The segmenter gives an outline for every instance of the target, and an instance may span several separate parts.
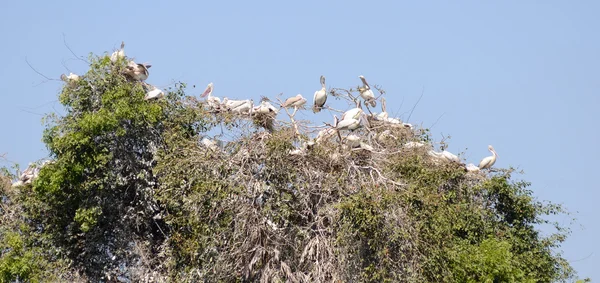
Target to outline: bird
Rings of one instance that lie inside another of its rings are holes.
[[[341,118],[342,120],[349,119],[358,119],[363,113],[363,111],[361,107],[361,102],[359,99],[356,104],[356,108],[351,109],[342,114]]]
[[[241,113],[239,114],[245,113],[252,114],[253,107],[253,101],[251,100],[241,100],[241,104],[237,104],[230,108],[231,111],[237,113]]]
[[[217,109],[221,106],[221,102],[220,98],[213,96],[212,97],[213,88],[214,90],[214,85],[211,81],[207,86],[203,93],[199,96],[201,97],[205,97],[209,107],[212,109]]]
[[[351,148],[355,148],[360,146],[360,137],[356,135],[352,134],[349,135],[345,137],[345,138],[347,146],[348,146]]]
[[[340,121],[338,120],[337,116],[334,115],[334,128],[339,131],[340,130],[348,130],[352,131],[358,129],[360,126],[360,121],[359,119],[351,118],[347,118]]]
[[[127,66],[126,67],[125,74],[132,78],[133,79],[139,81],[144,81],[148,78],[149,74],[149,73],[148,69],[152,66],[148,64],[144,64],[136,63],[133,61],[129,61]]]
[[[60,77],[62,81],[69,83],[78,81],[80,77],[77,75],[73,73],[70,73],[68,76],[64,74],[60,75],[62,76]]]
[[[488,169],[492,167],[495,163],[498,156],[495,150],[491,144],[490,146],[489,144],[488,149],[492,154],[492,156],[490,156],[483,158],[479,164],[479,169]]]
[[[275,115],[278,113],[278,109],[273,106],[269,101],[263,98],[261,101],[261,103],[254,108],[253,111],[256,114],[271,114]]]
[[[428,154],[433,157],[440,159],[443,159],[452,162],[460,162],[460,161],[459,157],[448,151],[444,150],[441,152],[436,152],[432,149],[428,151]]]
[[[206,138],[208,137],[204,137],[201,141],[202,146],[206,147],[206,148],[211,150],[213,151],[217,151],[219,148],[216,141],[215,141],[211,139]]]
[[[327,129],[322,129],[322,130],[318,132],[316,139],[315,137],[315,141],[316,143],[320,143],[323,141],[328,139],[334,135],[336,131],[335,128],[325,128]]]
[[[473,164],[474,163],[470,163],[465,166],[465,167],[468,172],[475,172],[480,171],[480,168]]]
[[[125,56],[124,47],[125,45],[123,40],[120,47],[120,49],[112,53],[111,57],[110,58],[111,62],[115,62],[119,60],[117,59],[124,58]]]
[[[386,103],[385,98],[382,97],[381,100],[381,106],[382,112],[375,116],[375,119],[381,121],[387,121],[389,116],[387,112],[386,111]]]
[[[366,80],[364,76],[360,75],[359,77],[363,83],[363,86],[358,88],[361,97],[365,100],[365,104],[367,105],[371,104],[371,108],[376,106],[375,98],[374,94]]]
[[[304,106],[306,102],[306,99],[300,94],[296,95],[296,96],[288,98],[287,100],[280,106],[285,108],[289,107],[300,108]]]
[[[144,100],[147,100],[156,99],[164,97],[164,92],[154,86],[150,85],[148,85],[149,90],[146,93]]]
[[[403,145],[403,148],[408,149],[413,148],[417,148],[429,146],[427,144],[422,142],[418,142],[410,141]]]
[[[327,93],[325,83],[325,77],[321,75],[320,80],[322,88],[314,93],[313,104],[314,102],[313,108],[313,112],[316,113],[320,112],[327,99]]]

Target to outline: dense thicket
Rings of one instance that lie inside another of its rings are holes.
[[[0,238],[0,282],[30,281],[35,282],[249,282],[546,282],[565,281],[573,278],[572,267],[555,251],[569,231],[557,226],[556,234],[542,237],[535,226],[546,222],[545,216],[564,212],[560,206],[536,201],[526,182],[512,180],[512,170],[496,170],[490,174],[467,172],[460,164],[432,159],[423,149],[402,147],[409,141],[429,141],[428,132],[374,121],[371,127],[359,129],[356,133],[368,139],[373,150],[340,146],[336,136],[313,145],[301,154],[289,154],[312,134],[301,124],[279,123],[272,132],[253,125],[252,120],[238,115],[210,112],[201,101],[185,95],[185,84],[178,84],[161,100],[145,101],[142,85],[123,76],[124,59],[113,62],[105,56],[91,58],[90,70],[77,81],[64,86],[60,99],[66,110],[65,116],[50,115],[44,137],[52,162],[44,166],[32,184],[11,187],[11,174],[7,171],[2,175]],[[219,124],[234,137],[218,148],[209,148],[199,142],[204,135]]]

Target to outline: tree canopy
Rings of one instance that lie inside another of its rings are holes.
[[[43,140],[49,150],[51,162],[46,163],[32,183],[10,186],[15,177],[8,169],[2,174],[0,212],[0,282],[410,282],[555,282],[572,280],[576,274],[557,250],[570,230],[548,221],[546,216],[566,213],[560,205],[536,200],[527,182],[514,179],[514,169],[495,169],[488,172],[470,172],[460,163],[432,158],[424,147],[406,147],[409,142],[431,143],[428,131],[373,120],[353,133],[369,146],[352,147],[345,137],[343,146],[336,134],[314,143],[308,122],[296,120],[290,110],[288,120],[274,120],[275,125],[264,126],[273,117],[216,111],[180,82],[159,99],[145,101],[146,89],[142,83],[127,76],[128,59],[90,55],[90,71],[65,84],[58,98],[67,113],[48,115]],[[216,146],[208,146],[200,140],[221,127],[233,138]],[[357,95],[358,89],[331,90],[333,98]],[[548,223],[556,225],[555,234],[543,236],[536,227]]]

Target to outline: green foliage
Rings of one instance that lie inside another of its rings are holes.
[[[5,182],[1,198],[3,217],[0,223],[0,278],[2,282],[25,281],[112,281],[120,277],[136,282],[249,282],[261,281],[284,282],[550,282],[571,280],[575,274],[568,263],[555,251],[568,235],[568,229],[544,219],[547,215],[567,213],[558,205],[538,202],[528,188],[530,183],[513,181],[511,170],[499,170],[488,175],[468,173],[459,164],[430,159],[424,149],[401,149],[407,141],[432,141],[428,130],[414,132],[402,126],[389,128],[391,138],[374,145],[375,151],[344,148],[332,139],[315,145],[304,154],[289,154],[307,139],[307,133],[296,134],[297,127],[281,124],[271,132],[253,131],[239,115],[209,112],[203,103],[185,95],[185,84],[178,84],[161,100],[145,101],[141,83],[128,80],[123,74],[126,60],[111,62],[107,56],[91,57],[90,70],[75,82],[66,84],[58,98],[66,110],[65,116],[49,115],[43,138],[54,161],[43,167],[34,183],[13,188]],[[201,136],[219,124],[238,135],[219,149],[206,148],[199,143]],[[556,234],[544,238],[534,227],[539,224],[555,224]],[[356,131],[363,136],[373,133],[379,135],[385,127],[378,126]]]

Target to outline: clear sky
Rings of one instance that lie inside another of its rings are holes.
[[[7,153],[7,158],[23,165],[48,155],[42,142],[41,114],[61,110],[56,100],[62,85],[61,81],[46,81],[26,65],[26,58],[41,74],[58,79],[63,72],[84,73],[87,65],[76,59],[63,44],[63,33],[70,48],[78,55],[111,51],[125,41],[127,55],[151,64],[149,83],[164,87],[179,79],[197,87],[188,94],[198,96],[208,82],[215,82],[214,95],[259,100],[260,95],[274,97],[282,91],[286,97],[301,93],[312,102],[312,95],[319,87],[319,75],[326,75],[328,87],[351,87],[359,84],[358,75],[364,75],[371,84],[382,85],[387,92],[388,112],[405,119],[424,88],[424,95],[408,122],[432,128],[435,140],[451,134],[449,150],[456,153],[465,151],[468,162],[476,163],[488,154],[487,145],[492,143],[499,155],[497,167],[515,167],[526,171],[519,177],[531,182],[536,198],[564,204],[579,221],[572,226],[573,234],[561,249],[582,277],[600,278],[600,224],[596,207],[600,194],[596,177],[600,155],[599,111],[600,101],[600,1],[346,1],[185,1],[112,1],[5,1],[0,24],[2,64],[0,71],[2,86],[0,153]],[[312,112],[304,111],[301,118],[313,120]],[[317,118],[331,120],[328,112],[321,112]],[[560,221],[569,225],[569,217]]]

